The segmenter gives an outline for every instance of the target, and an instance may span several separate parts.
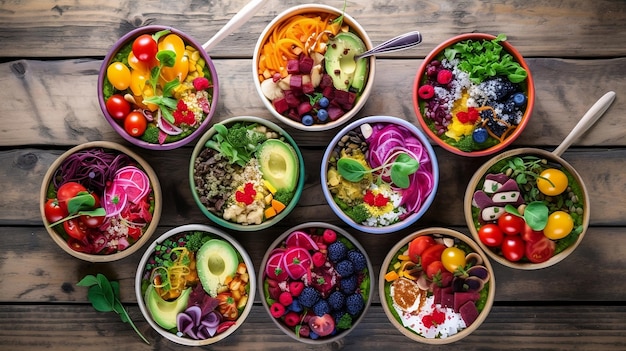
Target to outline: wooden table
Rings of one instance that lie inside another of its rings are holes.
[[[420,47],[378,58],[375,93],[358,116],[382,114],[397,116],[417,124],[411,102],[412,80],[424,57],[441,41],[464,32],[504,33],[526,58],[535,79],[537,97],[532,121],[513,147],[530,146],[551,150],[560,143],[582,115],[605,91],[614,90],[618,98],[600,121],[562,156],[580,172],[591,194],[591,224],[583,242],[574,254],[554,267],[535,271],[516,271],[494,263],[497,286],[495,305],[484,324],[473,334],[454,346],[466,350],[544,349],[549,350],[626,350],[626,280],[623,273],[626,266],[626,172],[626,116],[626,4],[621,0],[565,1],[468,1],[377,0],[347,2],[347,11],[362,24],[375,44],[409,30],[420,30],[425,38]],[[72,258],[55,245],[43,227],[38,208],[38,193],[44,173],[55,158],[74,145],[99,139],[125,143],[103,119],[96,97],[97,74],[107,49],[130,29],[150,24],[167,24],[182,30],[203,42],[213,35],[245,4],[246,0],[218,1],[20,0],[0,2],[0,169],[1,194],[0,201],[0,350],[183,349],[154,332],[140,314],[134,293],[134,274],[142,252],[110,264],[91,264]],[[254,115],[271,119],[253,88],[250,59],[259,33],[277,13],[300,2],[293,0],[269,0],[246,25],[211,50],[220,80],[220,104],[215,121],[238,115]],[[467,233],[461,203],[470,176],[486,159],[461,158],[436,147],[441,171],[439,192],[431,208],[417,224],[402,232],[379,236],[351,231],[366,248],[377,272],[388,249],[402,237],[422,227],[446,226]],[[252,255],[257,272],[265,250],[278,234],[303,221],[326,221],[347,228],[332,212],[322,196],[319,173],[321,154],[335,131],[305,133],[288,129],[302,148],[306,165],[306,186],[298,206],[280,225],[259,233],[231,233]],[[213,224],[199,211],[191,196],[186,171],[193,144],[174,151],[158,152],[134,149],[151,163],[159,175],[164,195],[163,215],[155,237],[176,226],[189,223]],[[319,349],[399,350],[424,349],[393,329],[376,295],[364,321],[344,339]],[[258,301],[242,329],[209,349],[278,350],[306,348],[280,332]],[[122,299],[138,327],[152,344],[147,346],[114,313],[97,313],[87,301],[86,290],[75,285],[82,276],[100,272],[120,282]],[[326,4],[341,8],[344,1],[326,0]]]

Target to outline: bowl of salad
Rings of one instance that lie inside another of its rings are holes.
[[[477,244],[469,237],[452,229],[432,227],[423,229],[407,236],[395,245],[389,252],[382,264],[379,280],[379,293],[384,311],[392,324],[404,335],[415,341],[427,344],[446,344],[458,341],[474,332],[488,316],[495,297],[495,281],[492,267],[487,257]]]
[[[364,105],[373,88],[375,69],[375,58],[371,57],[355,60],[353,56],[373,48],[366,31],[347,13],[329,6],[318,4],[305,4],[289,8],[275,17],[267,26],[261,34],[254,50],[252,70],[255,87],[265,107],[280,121],[296,129],[311,131],[320,131],[334,128],[345,123],[355,116]]]
[[[416,222],[428,209],[434,199],[439,181],[439,171],[437,159],[433,149],[425,135],[414,125],[397,117],[387,116],[371,116],[362,118],[347,125],[332,139],[323,156],[321,168],[321,183],[324,196],[334,213],[350,226],[364,232],[376,234],[390,233],[403,229]]]
[[[470,180],[465,194],[464,205],[465,219],[474,239],[492,259],[508,267],[527,270],[549,267],[563,260],[575,250],[582,240],[589,224],[590,212],[590,205],[588,193],[581,177],[571,165],[553,152],[532,148],[520,148],[504,152],[494,157],[479,168]]]
[[[124,258],[135,252],[148,241],[157,228],[162,209],[162,200],[160,184],[156,174],[147,162],[128,148],[113,142],[95,141],[82,144],[70,149],[56,159],[45,174],[40,191],[40,210],[43,221],[50,236],[64,251],[77,258],[91,262],[109,262]]]
[[[285,334],[298,341],[308,344],[320,344],[332,342],[344,337],[357,326],[364,317],[372,299],[374,276],[371,263],[365,250],[354,237],[341,228],[323,222],[308,222],[288,229],[273,242],[264,256],[261,265],[258,284],[262,303],[274,322]]]
[[[163,234],[147,248],[139,263],[135,280],[135,291],[139,307],[144,317],[155,331],[169,340],[179,344],[190,346],[206,346],[224,339],[236,331],[244,322],[252,309],[256,292],[256,284],[254,266],[244,247],[227,234],[215,228],[199,224],[189,224],[174,228]]]
[[[222,122],[214,124],[198,141],[192,153],[189,169],[189,180],[194,200],[204,214],[214,222],[226,228],[241,231],[254,231],[270,227],[285,218],[296,206],[304,186],[304,160],[296,143],[287,132],[274,123],[255,116],[240,116],[229,118]]]
[[[418,70],[413,86],[413,105],[420,125],[429,137],[446,150],[459,155],[479,157],[494,154],[509,146],[523,131],[530,119],[535,99],[535,92],[532,74],[522,55],[507,41],[507,37],[502,34],[497,36],[481,33],[471,33],[457,36],[449,39],[437,46],[426,58]]]
[[[101,67],[97,84],[99,105],[106,119],[115,131],[127,141],[142,148],[157,150],[169,150],[185,145],[201,135],[208,127],[217,107],[219,91],[217,74],[212,60],[197,41],[179,30],[165,26],[152,25],[135,29],[118,40],[106,55]]]

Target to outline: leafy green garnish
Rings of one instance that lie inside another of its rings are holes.
[[[540,201],[533,201],[527,205],[524,209],[523,215],[521,215],[515,207],[509,204],[505,205],[505,211],[520,217],[523,217],[525,221],[532,229],[536,231],[540,231],[544,229],[548,221],[549,213],[548,206],[544,202]]]
[[[104,216],[106,215],[106,211],[102,207],[94,208],[95,204],[95,197],[91,193],[83,191],[78,193],[77,195],[67,200],[68,216],[67,216],[47,226],[51,228],[70,219],[76,218],[83,215],[87,215],[95,217]]]
[[[91,275],[86,276],[76,285],[89,288],[88,293],[88,298],[94,308],[95,309],[100,312],[115,312],[120,315],[122,321],[130,324],[135,331],[142,339],[145,343],[150,344],[135,326],[119,298],[119,283],[115,281],[109,281],[104,275],[99,273],[97,276]]]
[[[235,163],[243,167],[253,157],[254,153],[257,149],[267,138],[265,134],[256,130],[256,124],[246,124],[238,122],[228,128],[222,124],[216,124],[214,127],[217,133],[209,140],[205,144],[206,147],[212,148],[228,158],[231,164]]]
[[[419,169],[419,162],[404,152],[396,152],[389,157],[381,166],[367,170],[365,166],[356,160],[348,157],[341,157],[337,163],[337,169],[341,176],[345,179],[352,182],[359,182],[367,174],[382,170],[380,177],[388,170],[392,181],[396,186],[404,189],[408,188],[410,184],[408,176],[414,173]],[[395,158],[395,161],[389,161]]]
[[[506,76],[512,83],[519,83],[523,81],[527,78],[527,71],[517,62],[516,62],[512,55],[506,52],[499,42],[505,41],[508,38],[503,34],[499,34],[494,40],[467,40],[459,42],[445,49],[444,56],[450,61],[456,58],[460,59],[459,68],[464,71],[469,73],[470,80],[477,84],[490,77],[501,75]]]

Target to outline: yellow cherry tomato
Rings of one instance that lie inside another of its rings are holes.
[[[149,76],[150,72],[150,71],[153,66],[143,61],[138,60],[138,59],[134,54],[131,50],[128,56],[128,61],[129,65],[132,70],[133,71],[137,71],[141,72],[144,76]],[[157,63],[156,59],[154,63]]]
[[[549,168],[542,171],[539,178],[537,178],[537,186],[540,192],[546,195],[551,196],[555,196],[560,194],[564,192],[568,185],[568,180],[566,174],[562,171],[558,169],[553,168]]]
[[[441,256],[441,260],[444,267],[448,271],[453,273],[460,267],[464,267],[466,264],[466,255],[464,251],[456,247],[448,247],[442,252]]]
[[[176,59],[179,60],[183,56],[185,49],[185,45],[183,39],[179,36],[175,34],[169,34],[164,37],[159,41],[158,46],[158,51],[166,50],[170,50],[176,52]]]
[[[182,56],[179,61],[178,57],[173,67],[163,67],[161,71],[161,78],[166,82],[172,81],[176,78],[178,78],[180,82],[184,81],[188,74],[189,68],[189,61],[187,56]],[[163,82],[160,83],[164,86]]]
[[[130,85],[131,81],[131,74],[130,70],[127,66],[120,62],[113,62],[108,66],[107,71],[107,77],[109,81],[115,88],[119,90],[123,90],[127,89]]]
[[[553,240],[557,240],[566,237],[572,231],[574,226],[574,222],[570,214],[564,211],[555,211],[549,215],[547,223],[543,231],[544,235],[548,238]]]
[[[149,78],[149,73],[147,74],[139,70],[133,70],[131,73],[131,79],[130,88],[134,95],[137,96],[142,95],[147,82]]]

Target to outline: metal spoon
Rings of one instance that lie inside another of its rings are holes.
[[[360,54],[354,56],[355,61],[359,59],[382,53],[393,52],[403,50],[417,45],[422,42],[422,37],[419,31],[413,31],[398,36],[388,40],[378,45],[371,49]]]

